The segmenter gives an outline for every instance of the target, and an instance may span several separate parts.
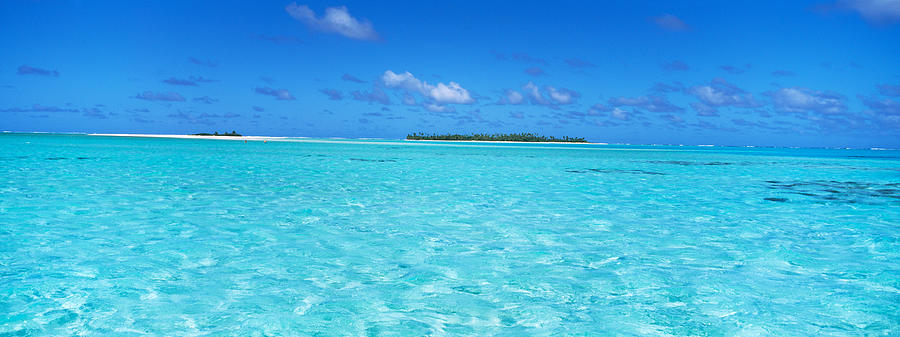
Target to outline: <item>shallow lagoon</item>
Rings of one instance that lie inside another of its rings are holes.
[[[1,134],[0,149],[0,335],[507,335],[889,335],[900,333],[900,151],[534,144],[416,143],[397,141],[308,140],[257,142],[21,134]]]

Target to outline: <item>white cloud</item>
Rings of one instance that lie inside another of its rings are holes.
[[[692,108],[696,111],[698,116],[718,116],[717,109],[706,104],[699,102],[694,102],[690,104]]]
[[[317,18],[314,12],[308,6],[291,3],[284,8],[293,18],[302,22],[311,28],[325,32],[336,33],[350,38],[362,40],[378,40],[378,35],[369,21],[360,21],[350,15],[345,6],[326,8],[323,18]]]
[[[382,77],[382,80],[388,88],[401,88],[410,91],[418,92],[422,93],[426,92],[426,88],[423,82],[414,77],[410,72],[405,72],[401,74],[397,74],[388,69]]]
[[[900,21],[900,1],[894,0],[843,0],[838,2],[839,5],[858,12],[862,17],[868,21],[876,23],[892,23]]]
[[[565,88],[557,88],[550,86],[546,86],[545,90],[541,90],[539,86],[530,81],[522,87],[522,88],[531,104],[548,106],[554,108],[558,105],[565,105],[573,103],[580,95],[579,93]],[[512,102],[511,97],[507,97],[508,101]]]
[[[707,85],[696,86],[691,88],[688,92],[700,100],[702,105],[694,105],[695,109],[699,107],[698,111],[704,111],[708,113],[714,113],[718,107],[724,107],[729,106],[741,108],[746,108],[757,107],[762,104],[756,100],[753,95],[722,79],[715,79]]]
[[[566,89],[557,89],[551,86],[547,86],[547,90],[551,99],[557,103],[563,105],[572,103],[580,95],[573,91]]]
[[[516,105],[521,104],[524,102],[524,96],[520,93],[518,91],[512,90],[507,90],[505,99],[505,103]]]
[[[407,93],[406,95],[405,93],[402,99],[403,104],[408,105],[418,105],[414,96]]]
[[[628,120],[629,118],[628,112],[623,109],[617,107],[612,110],[611,115],[614,118],[621,120]]]
[[[610,98],[607,103],[611,106],[616,107],[625,106],[629,106],[642,109],[653,112],[679,112],[683,111],[683,108],[668,101],[666,97],[658,94],[650,94],[652,95],[633,97],[626,97],[622,96]]]
[[[729,102],[733,100],[733,98],[731,95],[727,95],[723,92],[709,86],[701,86],[693,88],[692,92],[701,100],[709,104],[717,106],[721,105],[725,105]]]
[[[534,104],[545,105],[548,103],[540,92],[539,87],[532,82],[528,82],[524,87],[523,85],[523,89],[528,96],[530,101]]]
[[[424,103],[423,106],[426,110],[433,112],[453,112],[455,111],[452,107],[444,105],[440,105],[432,103]]]
[[[830,114],[841,113],[847,110],[843,101],[843,97],[837,94],[811,90],[806,88],[794,87],[792,88],[782,88],[770,94],[775,107],[780,111],[789,112],[805,112],[810,111],[825,114]]]
[[[412,92],[417,92],[437,103],[444,104],[450,103],[457,104],[469,104],[474,102],[474,100],[466,89],[461,87],[458,83],[450,81],[449,84],[440,83],[433,85],[418,79],[409,72],[398,74],[390,70],[386,70],[382,77],[382,82],[389,88],[401,89]]]
[[[430,88],[428,96],[434,99],[435,101],[443,103],[449,103],[466,104],[474,102],[468,91],[455,82],[450,82],[448,86],[443,83],[438,83],[437,86]]]

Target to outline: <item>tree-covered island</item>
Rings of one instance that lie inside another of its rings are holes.
[[[555,142],[584,143],[588,142],[584,138],[578,137],[570,137],[566,136],[561,138],[557,138],[552,136],[544,136],[531,133],[495,134],[427,134],[421,132],[408,134],[406,140],[434,140],[457,141],[504,141],[527,142]]]

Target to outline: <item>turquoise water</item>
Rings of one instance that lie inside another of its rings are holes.
[[[520,336],[597,335],[703,336],[900,335],[900,151],[570,145],[409,143],[400,141],[263,142],[129,138],[68,135],[2,134],[0,138],[0,336],[41,335],[372,335],[383,336],[474,335]]]

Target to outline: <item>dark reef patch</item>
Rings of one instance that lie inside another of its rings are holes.
[[[900,156],[874,156],[854,155],[844,156],[847,158],[852,158],[871,159],[900,159]]]
[[[716,166],[735,165],[739,163],[721,162],[716,161],[714,162],[703,162],[681,161],[675,161],[669,160],[671,161],[644,161],[644,163],[659,164],[665,164],[685,166]],[[742,163],[745,165],[748,163]]]
[[[372,162],[396,162],[396,160],[390,159],[369,159],[353,158],[349,158],[349,160],[353,161]]]
[[[658,175],[665,175],[665,173],[635,169],[624,170],[622,169],[587,169],[583,170],[571,169],[566,169],[566,172],[573,173],[592,173],[590,172],[598,173],[616,173],[635,174]]]
[[[456,286],[451,289],[461,292],[477,295],[481,294],[482,291],[476,286]]]
[[[890,183],[884,184],[864,182],[824,180],[806,181],[795,181],[787,182],[768,180],[767,184],[769,189],[777,190],[787,193],[809,197],[821,202],[835,202],[850,203],[877,204],[886,202],[891,203],[900,202],[900,189],[895,188],[899,183]],[[774,201],[769,199],[784,199],[782,198],[765,198],[765,200]]]

